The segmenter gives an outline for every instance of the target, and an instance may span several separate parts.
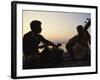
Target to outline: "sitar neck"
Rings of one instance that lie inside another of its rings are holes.
[[[87,24],[84,26],[84,30],[87,31],[87,30],[90,26],[91,24],[91,19],[87,18],[88,22],[84,22]]]

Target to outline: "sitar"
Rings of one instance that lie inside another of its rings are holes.
[[[88,17],[86,22],[85,20],[85,26],[83,27],[84,31],[84,33],[81,40],[83,41],[78,42],[80,41],[76,41],[72,48],[76,59],[82,59],[88,57],[89,57],[90,53],[90,50],[88,42],[89,44],[90,42],[90,36],[88,32],[89,31],[87,31],[91,24],[91,21]]]

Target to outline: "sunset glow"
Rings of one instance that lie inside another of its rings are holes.
[[[41,35],[42,35],[47,39],[54,42],[67,42],[67,40],[68,40],[72,37],[77,34],[76,27],[79,25],[83,25],[84,27],[85,23],[84,23],[86,20],[86,18],[90,18],[92,16],[88,13],[73,13],[65,12],[67,13],[63,12],[54,12],[38,11],[30,11],[24,10],[23,13],[23,35],[28,32],[30,31],[30,22],[34,20],[38,20],[42,22],[42,30]],[[90,32],[90,27],[89,30]]]

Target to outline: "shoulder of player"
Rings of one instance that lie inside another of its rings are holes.
[[[79,36],[77,35],[76,35],[72,37],[71,40],[75,39]]]
[[[31,36],[32,32],[31,31],[29,32],[24,35],[24,38],[30,36]]]
[[[42,39],[45,38],[40,34],[38,34],[38,37]]]

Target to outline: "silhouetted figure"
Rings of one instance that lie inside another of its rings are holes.
[[[74,37],[70,39],[66,45],[66,48],[71,55],[71,56],[74,60],[75,58],[78,59],[89,58],[90,52],[90,50],[89,45],[91,41],[90,40],[90,36],[87,30],[90,26],[91,22],[88,18],[88,20],[89,20],[87,24],[86,24],[84,28],[83,27],[82,25],[77,26],[77,30],[78,34],[74,36]]]
[[[31,22],[30,25],[31,31],[30,31],[24,35],[23,40],[23,45],[24,59],[24,64],[26,65],[33,64],[36,60],[37,62],[37,58],[39,58],[39,50],[37,49],[42,48],[43,48],[49,45],[56,47],[57,47],[55,44],[47,40],[40,34],[42,30],[41,26],[41,22],[37,20],[35,20]],[[40,46],[39,45],[41,41],[44,45]]]

